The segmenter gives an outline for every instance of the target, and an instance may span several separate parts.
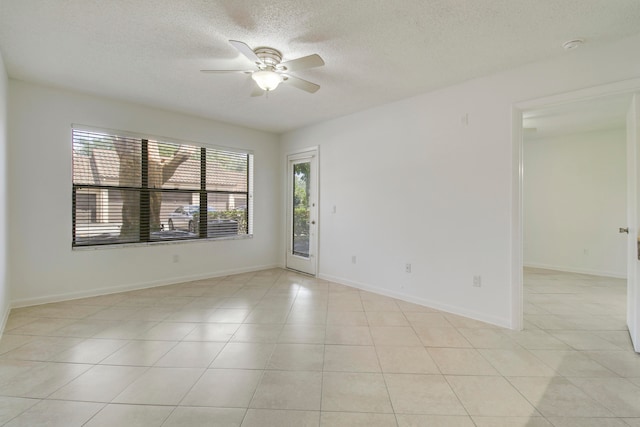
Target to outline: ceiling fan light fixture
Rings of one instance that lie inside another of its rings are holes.
[[[269,91],[274,91],[283,80],[283,76],[276,72],[269,70],[260,70],[252,73],[252,78],[262,90]]]

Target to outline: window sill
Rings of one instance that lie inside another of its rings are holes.
[[[72,251],[87,251],[105,249],[115,249],[137,247],[143,247],[180,244],[199,243],[224,241],[235,240],[244,240],[253,238],[253,234],[244,234],[242,235],[236,235],[227,237],[223,237],[199,239],[184,239],[168,240],[148,242],[125,243],[117,244],[91,245],[72,246]]]

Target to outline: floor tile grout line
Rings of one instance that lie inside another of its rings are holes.
[[[520,395],[524,399],[543,417],[546,419],[549,417],[543,413],[538,407],[537,403],[532,402],[515,386],[511,380],[511,378],[532,378],[530,377],[516,377],[512,376],[510,377],[504,376],[504,378]],[[602,405],[601,406],[611,413],[612,417],[615,417],[615,414],[607,408]],[[579,390],[587,396],[591,398],[588,394],[581,390]],[[591,399],[596,403],[595,399]],[[555,376],[551,378],[556,378]]]
[[[399,424],[396,409],[395,409],[389,388],[386,376],[382,368],[382,365],[378,351],[378,349],[376,345],[373,346],[375,352],[377,361],[380,368],[380,374],[381,374],[389,402],[391,408],[393,413],[396,425],[397,427]]]
[[[82,422],[82,426],[86,425],[88,423],[100,413],[107,407],[109,406],[109,403],[106,403],[87,420],[83,423]]]
[[[269,360],[273,355],[273,353],[275,350],[275,344],[269,356],[269,357],[265,362],[265,366],[261,371],[260,377],[252,394],[250,399],[248,401],[246,410],[242,420],[240,424],[241,425],[243,424],[249,412],[251,405],[251,403],[255,397],[257,391],[264,378],[264,377],[266,370],[266,365],[268,364]],[[213,364],[213,360],[211,363]]]
[[[324,314],[324,334],[322,346],[323,346],[323,359],[321,375],[320,390],[320,402],[319,409],[320,407],[319,425],[321,425],[322,419],[322,414],[324,403],[325,379],[326,350],[327,349],[326,334],[328,323],[329,304],[330,286],[331,285],[327,284],[327,303],[325,309],[323,310]]]

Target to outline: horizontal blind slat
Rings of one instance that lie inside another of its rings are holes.
[[[201,148],[194,145],[167,142],[149,141],[149,188],[177,189],[187,189],[196,190],[200,189],[200,162],[201,156],[200,154]]]
[[[73,184],[139,187],[141,186],[141,141],[136,139],[83,131],[73,129]]]
[[[247,171],[248,155],[244,153],[231,152],[214,149],[207,149],[207,190],[230,191],[234,191],[247,192]]]

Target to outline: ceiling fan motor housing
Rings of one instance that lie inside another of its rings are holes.
[[[255,54],[260,58],[266,67],[259,65],[260,69],[269,68],[275,68],[282,60],[282,56],[281,52],[275,49],[268,47],[259,47],[254,49]]]

